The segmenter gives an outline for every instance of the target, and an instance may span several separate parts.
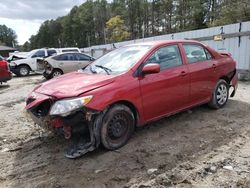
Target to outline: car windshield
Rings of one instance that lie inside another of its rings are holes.
[[[98,59],[92,63],[83,70],[80,71],[85,72],[96,74],[103,74],[101,73],[108,74],[120,74],[126,72],[131,68],[149,51],[152,46],[150,45],[134,45],[130,46],[122,47],[113,51],[112,51]]]

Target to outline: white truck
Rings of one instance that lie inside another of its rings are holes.
[[[14,55],[9,58],[8,59],[11,72],[18,76],[25,76],[29,75],[31,71],[38,73],[43,73],[43,71],[39,70],[38,64],[37,61],[39,61],[39,60],[53,55],[59,53],[71,51],[70,52],[76,51],[74,52],[80,52],[79,48],[62,48],[58,49],[52,48],[41,48],[43,49],[39,49],[33,50],[28,53],[24,56],[21,57],[17,55]]]

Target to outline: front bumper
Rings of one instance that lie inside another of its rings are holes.
[[[19,72],[18,66],[9,66],[11,72],[15,74],[18,74]]]

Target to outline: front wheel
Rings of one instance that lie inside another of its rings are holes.
[[[51,76],[53,78],[57,77],[62,75],[64,73],[62,71],[58,69],[54,69]]]
[[[30,68],[29,67],[25,65],[22,65],[18,67],[18,71],[17,76],[23,76],[21,77],[25,76],[28,76],[30,72]]]
[[[214,91],[210,102],[209,101],[209,106],[213,108],[218,109],[222,107],[227,103],[229,95],[229,88],[228,83],[224,80],[220,79],[217,83]]]
[[[123,105],[113,105],[115,106],[111,107],[105,115],[103,119],[103,121],[101,129],[101,140],[102,144],[106,149],[110,150],[114,150],[119,148],[126,144],[133,132],[135,127],[135,119],[133,114],[129,108],[127,106]]]

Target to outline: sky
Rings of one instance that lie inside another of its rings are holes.
[[[36,34],[42,22],[49,19],[54,19],[60,16],[64,16],[70,11],[73,6],[79,5],[85,1],[83,0],[26,0],[0,0],[0,25],[4,24],[8,27],[13,29],[16,33],[18,37],[18,43],[21,45],[27,41],[30,37],[32,35]]]

